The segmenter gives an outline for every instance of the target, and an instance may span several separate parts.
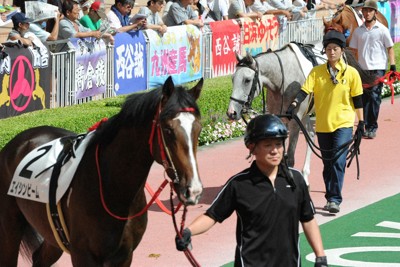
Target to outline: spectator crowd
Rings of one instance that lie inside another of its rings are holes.
[[[151,29],[156,31],[162,36],[167,30],[169,26],[186,25],[192,24],[200,28],[206,23],[216,21],[240,18],[250,18],[256,20],[267,14],[276,15],[281,25],[284,26],[287,21],[307,18],[309,12],[318,9],[324,8],[323,4],[311,2],[315,0],[275,0],[171,0],[166,3],[162,0],[149,0],[146,6],[140,8],[136,15],[131,13],[135,5],[135,0],[116,0],[107,13],[103,2],[90,0],[52,0],[50,4],[55,6],[52,18],[28,17],[25,13],[24,2],[14,1],[14,4],[21,4],[20,8],[21,12],[16,12],[11,18],[13,27],[8,36],[7,42],[12,42],[27,46],[35,45],[35,42],[43,42],[88,37],[101,38],[108,44],[114,44],[114,35],[119,32],[137,31],[144,29]],[[7,19],[4,12],[14,10],[17,6],[12,7],[4,0],[3,5],[0,4],[1,18],[4,22]]]

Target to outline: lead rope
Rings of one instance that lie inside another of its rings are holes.
[[[182,202],[179,203],[178,207],[174,212],[174,207],[172,197],[173,199],[173,194],[174,190],[173,187],[173,183],[179,182],[179,178],[175,167],[174,166],[168,147],[166,146],[165,139],[160,127],[158,127],[158,134],[159,140],[162,140],[162,144],[160,143],[159,145],[164,147],[166,158],[162,162],[166,161],[166,166],[163,167],[171,169],[174,173],[175,177],[174,181],[170,183],[171,192],[170,195],[170,202],[171,206],[172,218],[175,230],[178,237],[181,238],[185,223],[187,211],[187,207],[185,204],[182,216],[180,231],[178,228],[175,215],[178,210],[182,204]],[[193,267],[200,267],[200,264],[198,263],[189,249],[185,249],[184,253],[186,257]],[[182,111],[189,112],[193,112],[194,109],[189,108],[185,109],[182,109]],[[168,161],[171,165],[171,167],[168,167]]]
[[[180,228],[179,230],[178,227],[176,220],[176,215],[175,217],[176,212],[173,212],[172,217],[174,228],[177,235],[179,239],[181,239],[185,223],[187,210],[187,206],[185,205],[184,207]],[[201,266],[194,257],[190,250],[187,247],[187,249],[183,251],[186,257],[190,263],[193,267],[199,267]],[[173,187],[171,184],[171,190],[170,199],[171,209],[172,211],[173,203],[173,199],[172,201],[173,195]]]
[[[322,149],[317,146],[309,135],[307,131],[299,118],[295,114],[292,118],[296,121],[302,131],[307,143],[308,143],[310,148],[315,155],[319,158],[323,160],[334,162],[344,153],[347,147],[349,147],[348,154],[345,160],[349,160],[347,167],[348,168],[351,164],[354,157],[356,158],[357,168],[357,180],[360,176],[360,170],[359,165],[358,154],[360,154],[359,148],[362,137],[354,135],[353,138],[343,144],[335,149],[327,150]],[[334,156],[330,158],[325,158],[318,154],[316,150],[329,152],[333,153]],[[284,115],[282,114],[277,117],[287,117],[291,115]]]
[[[179,238],[182,238],[182,234],[186,218],[187,208],[185,204],[183,212],[180,231],[178,228],[175,215],[178,209],[174,210],[173,199],[173,191],[174,193],[173,184],[175,183],[179,183],[179,177],[175,168],[168,148],[165,142],[164,136],[160,125],[157,129],[157,133],[160,149],[163,165],[166,170],[171,168],[174,173],[175,177],[173,182],[170,182],[171,193],[170,194],[170,200],[172,216],[173,223],[176,233]],[[186,257],[193,267],[200,267],[200,265],[195,259],[193,255],[190,250],[186,249],[184,253]],[[194,108],[184,108],[179,111],[186,112],[194,112]],[[159,111],[157,118],[157,120],[161,111],[161,103],[160,106]],[[183,204],[180,202],[179,206]]]

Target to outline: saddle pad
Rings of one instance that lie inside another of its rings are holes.
[[[352,7],[350,6],[351,9],[355,17],[359,27],[360,26],[363,24],[363,20],[359,17],[359,15],[356,10]]]
[[[298,60],[302,68],[302,72],[303,72],[305,78],[307,77],[313,67],[313,65],[303,54],[300,50],[298,46],[294,43],[289,43],[289,45],[296,55],[296,57]]]
[[[44,203],[49,203],[49,190],[50,180],[53,170],[53,166],[57,161],[58,156],[64,147],[59,138],[41,146],[28,153],[22,160],[17,167],[12,180],[8,191],[8,195]],[[56,201],[58,202],[68,189],[74,175],[94,131],[92,131],[83,139],[74,153],[76,157],[72,157],[62,166],[60,176],[58,180],[58,185],[56,193]]]

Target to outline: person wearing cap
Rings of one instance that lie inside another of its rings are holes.
[[[163,8],[165,4],[164,0],[149,0],[146,7],[141,7],[138,13],[138,14],[142,14],[147,16],[147,22],[145,28],[147,29],[151,29],[156,31],[160,34],[163,35],[166,31],[167,33],[167,27],[164,23],[159,13]]]
[[[79,17],[80,7],[78,3],[70,0],[67,0],[62,3],[62,11],[64,18],[60,22],[60,26],[58,39],[62,40],[72,38],[80,38],[91,37],[100,38],[101,36],[100,31],[93,31],[81,25],[78,19]]]
[[[91,29],[92,30],[99,30],[101,25],[102,20],[101,19],[106,17],[104,10],[104,6],[100,1],[96,1],[91,4],[91,5],[89,9],[88,14],[84,15],[80,20],[80,23],[87,28]]]
[[[107,41],[113,43],[114,40],[110,33],[102,33],[98,30],[91,30],[85,27],[80,23],[78,19],[80,10],[79,4],[77,2],[69,0],[65,0],[62,4],[62,9],[64,17],[60,22],[60,25],[58,39],[63,40],[71,38],[83,38],[90,37],[99,38],[103,38]]]
[[[176,236],[176,245],[178,250],[186,250],[190,245],[192,236],[201,234],[211,229],[217,222],[221,223],[235,212],[237,216],[236,238],[237,242],[235,254],[234,266],[277,266],[294,267],[300,265],[299,238],[299,222],[301,223],[308,241],[316,256],[315,267],[327,266],[327,262],[320,233],[319,227],[314,217],[315,211],[307,186],[300,172],[288,167],[284,158],[285,152],[285,140],[288,135],[288,130],[281,120],[277,116],[268,114],[258,116],[251,120],[247,127],[244,140],[250,156],[255,159],[248,168],[231,177],[222,188],[208,209],[184,229],[181,237]]]
[[[31,46],[33,45],[32,41],[33,41],[32,37],[29,37],[25,38],[24,36],[28,31],[31,22],[33,22],[33,19],[29,18],[27,18],[25,14],[21,12],[19,12],[12,16],[13,27],[8,36],[8,40],[14,41],[18,40],[19,41],[25,46]]]
[[[378,10],[377,2],[372,0],[366,0],[362,8],[362,13],[365,21],[362,25],[355,29],[349,44],[349,48],[353,48],[358,56],[358,61],[362,69],[367,70],[373,75],[379,78],[384,76],[387,68],[388,60],[390,65],[390,71],[396,71],[394,45],[388,28],[387,28],[376,19],[376,14]],[[363,100],[364,108],[365,130],[364,138],[375,139],[378,127],[378,119],[381,100],[381,94],[383,83],[378,83],[378,84],[364,90]]]
[[[348,147],[339,150],[340,147],[351,140],[356,113],[359,121],[356,132],[356,134],[361,136],[364,130],[363,107],[362,99],[363,91],[361,79],[357,70],[353,67],[348,65],[343,58],[346,40],[343,34],[337,31],[331,30],[326,33],[323,38],[323,46],[328,59],[327,63],[314,67],[309,74],[300,91],[287,109],[287,113],[293,116],[297,112],[301,102],[305,99],[308,94],[314,93],[314,102],[316,121],[315,127],[323,161],[323,177],[326,191],[325,196],[327,202],[323,209],[335,214],[340,211],[340,205],[343,199],[342,194],[346,164],[346,158],[348,151]]]
[[[140,18],[133,21],[130,19],[131,11],[135,4],[135,1],[131,0],[115,0],[115,4],[111,6],[111,10],[107,13],[107,17],[110,23],[110,26],[115,29],[119,32],[125,32],[139,30],[145,27],[147,22],[145,18]]]

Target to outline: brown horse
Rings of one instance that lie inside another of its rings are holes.
[[[201,130],[199,110],[195,101],[199,97],[203,83],[203,79],[190,90],[180,87],[175,87],[170,76],[166,81],[162,88],[129,96],[118,114],[100,125],[89,142],[69,188],[59,201],[69,233],[69,249],[73,266],[129,266],[132,259],[132,253],[138,245],[145,231],[147,223],[147,212],[130,220],[126,217],[132,217],[145,210],[146,202],[144,187],[150,168],[154,161],[163,164],[169,177],[174,181],[174,188],[181,202],[185,205],[197,204],[202,192],[202,186],[199,176],[196,158],[197,142]],[[75,136],[72,132],[59,128],[43,126],[29,129],[19,134],[6,145],[0,153],[0,267],[16,267],[21,241],[27,255],[32,257],[33,266],[50,266],[58,260],[63,253],[54,236],[46,212],[46,204],[11,196],[7,194],[15,170],[26,154],[41,145],[60,137]]]
[[[324,34],[329,30],[335,30],[344,33],[348,30],[350,34],[346,40],[347,47],[348,46],[352,37],[353,32],[359,25],[357,20],[362,20],[361,18],[357,19],[352,7],[347,5],[342,5],[338,10],[333,16],[332,20],[328,21],[323,17],[324,29]],[[388,27],[388,23],[384,15],[378,11],[376,14],[377,20],[387,27]],[[362,16],[361,13],[356,10],[354,11]]]

